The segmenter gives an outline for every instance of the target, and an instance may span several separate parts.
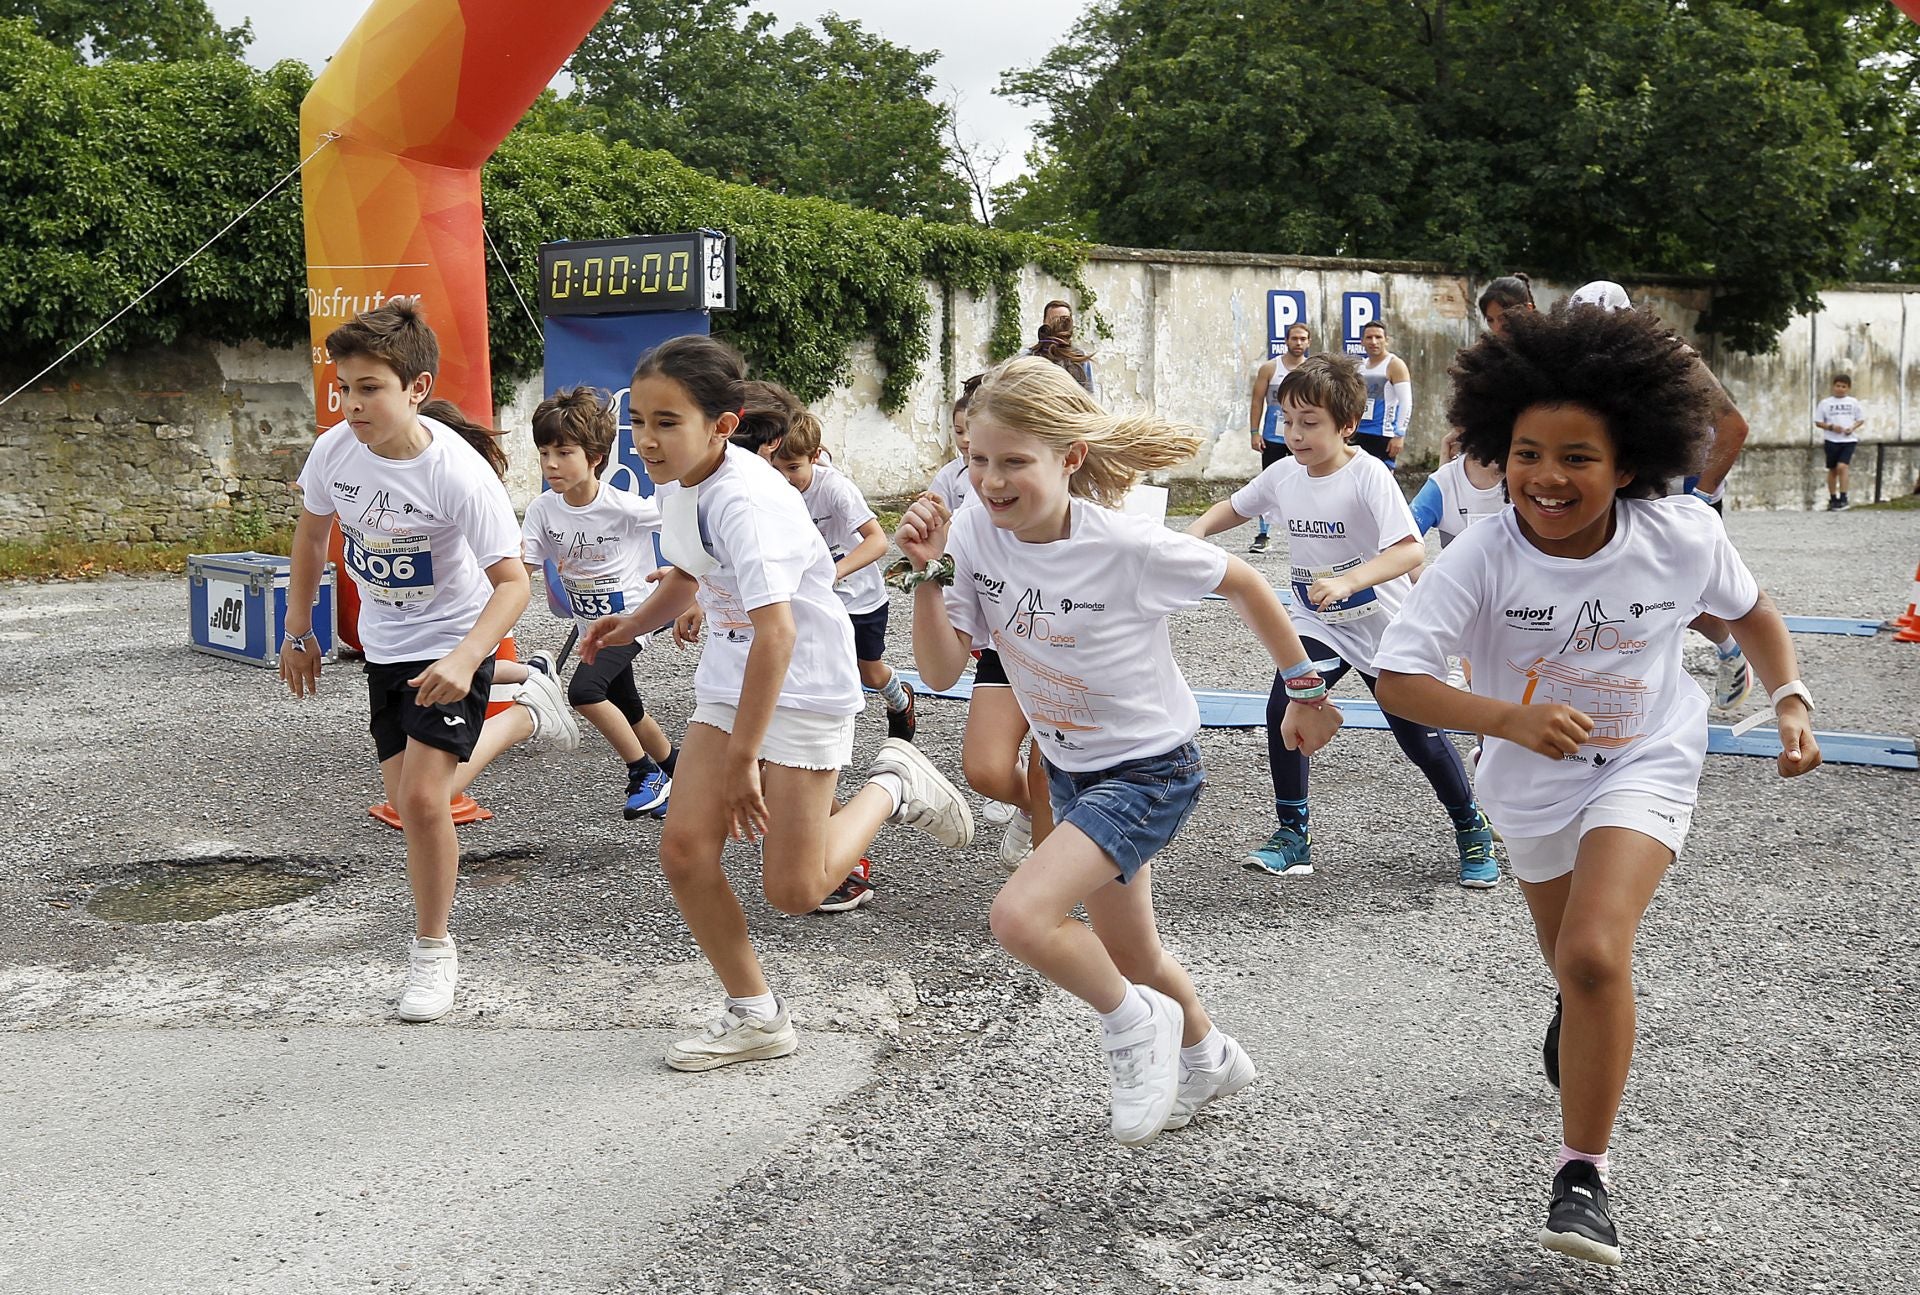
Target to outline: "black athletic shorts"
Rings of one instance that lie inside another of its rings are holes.
[[[1010,686],[1010,682],[997,652],[991,649],[984,649],[978,653],[975,670],[975,686],[988,685]]]
[[[1827,469],[1831,470],[1841,465],[1849,465],[1859,442],[1845,442],[1825,441],[1824,446]]]
[[[613,703],[629,724],[637,724],[644,715],[644,706],[636,685],[632,664],[641,651],[640,644],[600,647],[592,664],[581,660],[567,687],[568,702],[576,708],[603,702]]]
[[[890,607],[884,604],[869,612],[850,614],[853,630],[857,662],[882,661],[885,652],[886,636]]]
[[[1263,442],[1261,449],[1261,465],[1263,470],[1273,464],[1291,456],[1291,451],[1287,444],[1283,442]]]
[[[369,729],[374,741],[380,763],[404,752],[409,739],[452,753],[463,763],[470,757],[484,722],[494,671],[494,659],[488,658],[476,669],[469,694],[456,702],[421,708],[407,682],[434,663],[430,660],[383,664],[365,662],[370,708]]]
[[[1388,453],[1392,438],[1386,436],[1367,433],[1355,433],[1352,437],[1352,443],[1355,447],[1363,450],[1391,466],[1393,462]]]

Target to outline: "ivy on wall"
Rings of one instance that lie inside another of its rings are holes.
[[[10,341],[0,367],[24,377],[77,342],[186,257],[298,161],[298,109],[311,75],[297,62],[258,72],[234,59],[88,65],[18,21],[0,21],[0,330]],[[885,215],[819,199],[792,199],[698,174],[666,155],[580,133],[545,133],[529,126],[508,137],[482,175],[488,228],[521,292],[533,300],[539,243],[709,227],[735,235],[739,252],[739,309],[715,322],[761,372],[812,401],[849,376],[852,346],[870,337],[884,371],[880,404],[890,412],[901,408],[929,357],[930,280],[943,304],[962,291],[995,298],[992,358],[1010,356],[1021,346],[1017,276],[1030,263],[1069,286],[1090,310],[1082,246],[1051,239]],[[301,201],[297,183],[289,185],[81,353],[78,363],[188,337],[297,346],[307,335]],[[497,259],[489,257],[490,331],[497,400],[541,367],[543,346]],[[942,327],[942,374],[951,386],[953,361]]]

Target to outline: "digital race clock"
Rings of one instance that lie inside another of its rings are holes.
[[[539,313],[547,317],[694,310],[731,310],[736,304],[734,241],[730,236],[706,229],[689,232],[605,240],[552,242],[540,246]]]

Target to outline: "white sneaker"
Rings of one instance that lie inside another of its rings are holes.
[[[1016,871],[1032,851],[1032,820],[1026,813],[1016,811],[1008,823],[999,848],[999,860],[1009,872]]]
[[[534,720],[534,733],[530,743],[537,749],[572,752],[580,745],[580,733],[559,683],[547,670],[530,668],[529,677],[514,700],[528,709]]]
[[[987,824],[998,826],[1008,823],[1018,811],[1014,805],[987,798],[980,813],[980,818]]]
[[[1178,1003],[1158,991],[1145,986],[1135,986],[1148,1000],[1151,1010],[1148,1022],[1130,1031],[1105,1036],[1104,1045],[1111,1078],[1111,1127],[1114,1138],[1123,1145],[1138,1146],[1151,1142],[1163,1129],[1179,1093],[1179,1052],[1184,1013]]]
[[[1177,1096],[1164,1127],[1169,1130],[1185,1127],[1202,1106],[1240,1091],[1258,1077],[1258,1072],[1248,1055],[1233,1037],[1223,1034],[1224,1056],[1219,1066],[1208,1069],[1181,1067]]]
[[[894,824],[918,828],[954,850],[964,848],[972,842],[974,825],[970,806],[958,789],[912,744],[891,737],[882,744],[871,767],[871,773],[891,772],[900,778],[905,789],[901,804],[889,820]]]
[[[785,1001],[778,999],[778,1011],[772,1019],[763,1021],[737,1012],[730,1001],[719,1015],[708,1022],[700,1034],[676,1042],[667,1049],[665,1059],[668,1066],[679,1071],[700,1072],[739,1062],[785,1057],[797,1051],[798,1041]]]
[[[457,952],[451,936],[429,943],[416,936],[411,947],[408,978],[395,1010],[398,1019],[412,1023],[422,1023],[436,1020],[447,1013],[454,1004],[458,971]]]
[[[1447,660],[1448,664],[1448,674],[1445,682],[1451,687],[1463,691],[1470,691],[1461,657],[1449,656]]]

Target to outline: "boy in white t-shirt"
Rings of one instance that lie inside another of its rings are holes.
[[[1823,435],[1829,497],[1828,511],[1838,511],[1850,507],[1848,492],[1851,460],[1857,447],[1860,429],[1868,422],[1863,405],[1851,395],[1851,376],[1843,374],[1833,377],[1830,396],[1818,402],[1814,422]]]
[[[1188,529],[1203,538],[1265,515],[1288,532],[1296,624],[1311,656],[1323,665],[1330,687],[1353,667],[1371,691],[1376,681],[1375,657],[1381,635],[1398,611],[1425,553],[1411,513],[1389,469],[1378,459],[1357,450],[1350,442],[1368,396],[1355,362],[1346,356],[1324,355],[1307,359],[1283,380],[1280,395],[1291,458],[1275,463],[1227,500],[1216,504]],[[1489,823],[1476,802],[1460,758],[1444,732],[1408,721],[1383,706],[1388,725],[1404,754],[1419,767],[1454,824],[1461,886],[1483,890],[1498,885],[1499,871]],[[1280,720],[1288,703],[1284,680],[1276,675],[1269,701],[1268,742],[1278,826],[1266,843],[1249,852],[1247,866],[1277,876],[1309,876],[1313,869],[1308,807],[1308,760],[1280,740]]]
[[[1778,722],[1783,777],[1807,773],[1821,762],[1789,634],[1711,512],[1690,496],[1665,497],[1668,482],[1702,450],[1716,384],[1666,327],[1647,313],[1575,308],[1510,316],[1506,339],[1485,339],[1456,358],[1450,416],[1467,454],[1504,463],[1512,508],[1470,530],[1428,569],[1379,647],[1381,702],[1420,722],[1466,728],[1488,735],[1478,778],[1560,992],[1541,1053],[1548,1080],[1561,1090],[1563,1136],[1542,1245],[1595,1263],[1618,1264],[1622,1257],[1607,1198],[1608,1149],[1635,1046],[1632,952],[1640,921],[1688,835],[1707,739],[1707,699],[1683,668],[1687,625],[1701,612],[1725,617],[1771,694]],[[1476,663],[1471,693],[1444,684],[1447,654],[1464,653]]]
[[[530,582],[519,558],[519,531],[498,471],[506,461],[484,436],[470,443],[445,425],[419,417],[439,366],[438,342],[412,299],[398,299],[331,332],[325,346],[335,362],[344,421],[320,435],[300,475],[303,506],[294,537],[280,673],[296,698],[316,691],[321,664],[311,631],[311,613],[334,519],[342,531],[344,568],[361,592],[359,627],[369,688],[370,728],[389,802],[400,814],[417,919],[408,977],[395,1012],[402,1021],[430,1022],[452,1009],[457,982],[457,953],[448,928],[458,870],[458,846],[449,804],[457,766],[470,756],[485,718],[495,650],[527,606]]]
[[[885,704],[888,737],[911,743],[917,730],[914,692],[884,662],[890,599],[878,563],[889,547],[886,535],[857,485],[836,469],[820,461],[820,423],[811,413],[802,410],[791,420],[785,435],[768,449],[767,458],[798,491],[834,562],[834,589],[845,606],[852,624],[856,665],[862,686],[878,693]],[[842,885],[820,905],[820,912],[846,912],[867,902],[873,891],[870,860],[864,857]]]
[[[1443,443],[1443,463],[1428,478],[1409,505],[1420,535],[1437,532],[1443,549],[1470,526],[1502,511],[1507,505],[1502,467],[1486,464],[1457,452],[1459,429],[1453,429]]]

